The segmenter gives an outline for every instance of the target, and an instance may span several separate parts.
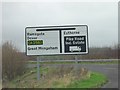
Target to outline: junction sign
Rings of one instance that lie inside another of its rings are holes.
[[[68,26],[52,26],[36,27],[26,27],[25,30],[25,37],[26,53],[28,55],[52,55],[69,54],[87,54],[88,52],[88,29],[87,25],[72,25]]]

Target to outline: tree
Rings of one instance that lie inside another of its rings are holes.
[[[24,73],[25,69],[25,59],[26,59],[25,55],[18,51],[16,47],[11,44],[13,43],[7,42],[3,44],[2,47],[2,75],[3,81],[6,80],[11,80],[15,78],[16,76],[21,75]]]

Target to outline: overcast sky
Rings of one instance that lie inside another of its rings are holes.
[[[34,26],[53,25],[76,25],[84,24],[88,25],[89,29],[88,32],[89,30],[88,36],[89,34],[89,45],[90,47],[95,46],[111,46],[118,43],[118,3],[116,2],[85,2],[87,3],[79,2],[51,2],[47,3],[43,2],[36,3],[30,2],[32,3],[18,3],[6,2],[8,3],[3,3],[2,10],[2,23],[3,29],[2,34],[3,38],[2,38],[4,42],[7,41],[11,41],[22,51],[26,50],[25,49],[25,43],[24,39],[25,29],[26,26]]]

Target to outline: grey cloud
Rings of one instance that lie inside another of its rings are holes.
[[[51,25],[57,25],[76,24],[87,24],[89,27],[89,40],[90,46],[101,46],[112,45],[113,43],[117,43],[118,35],[117,37],[118,30],[117,19],[118,21],[117,12],[117,3],[94,3],[96,2],[84,3],[77,2],[71,3],[72,2],[66,3],[57,3],[53,2],[55,3],[3,3],[3,13],[2,11],[3,19],[3,39],[4,41],[8,40],[12,40],[23,52],[24,48],[24,30],[26,26],[32,26]]]

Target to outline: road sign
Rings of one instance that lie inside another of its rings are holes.
[[[87,54],[88,52],[88,29],[87,25],[71,25],[69,26],[52,26],[36,27],[26,27],[25,32],[25,38],[26,50],[26,54],[29,55],[52,55],[69,54]]]

